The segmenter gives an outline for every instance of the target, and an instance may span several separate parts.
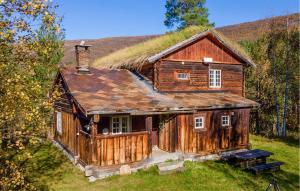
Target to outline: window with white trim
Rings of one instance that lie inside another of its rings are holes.
[[[130,131],[129,121],[129,117],[127,116],[115,116],[117,117],[112,117],[112,121],[111,125],[112,129],[112,134],[118,134],[125,133]]]
[[[221,117],[221,123],[223,127],[225,126],[229,126],[230,124],[230,119],[229,115],[225,115]]]
[[[182,80],[188,80],[189,78],[189,74],[187,73],[177,73],[177,79]]]
[[[211,69],[209,71],[209,87],[212,88],[221,88],[221,70]]]
[[[203,129],[204,127],[204,117],[195,117],[194,120],[195,125],[195,129]]]
[[[56,129],[59,134],[62,134],[62,113],[60,112],[56,112]]]

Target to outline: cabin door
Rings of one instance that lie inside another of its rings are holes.
[[[219,131],[219,149],[222,150],[226,150],[230,148],[231,138],[231,133],[232,129],[230,128],[220,128]]]
[[[158,147],[162,150],[169,152],[175,152],[176,150],[177,137],[176,121],[176,115],[164,115],[160,117],[159,136],[159,140]]]
[[[158,131],[157,130],[153,130],[151,136],[152,142],[152,146],[158,146]]]

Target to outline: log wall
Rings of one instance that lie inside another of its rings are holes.
[[[79,119],[75,117],[76,116],[71,113],[69,113],[62,111],[61,110],[62,118],[62,133],[57,132],[57,129],[56,124],[57,126],[56,119],[56,111],[54,114],[54,139],[60,143],[69,151],[74,155],[77,155],[78,153],[77,143],[78,139],[77,135],[78,131],[81,126]]]
[[[250,109],[234,109],[232,110],[204,111],[193,114],[181,114],[174,117],[169,120],[165,121],[163,126],[160,130],[159,148],[166,151],[173,152],[177,150],[186,153],[212,153],[220,151],[242,148],[247,147],[249,142],[249,119]],[[205,128],[197,131],[194,127],[194,116],[203,116],[205,120]],[[221,115],[231,115],[231,123],[229,127],[221,127]]]
[[[243,66],[240,64],[213,64],[207,65],[202,63],[192,62],[186,62],[183,64],[180,62],[173,61],[169,61],[165,60],[157,64],[157,77],[156,88],[160,91],[223,91],[227,91],[243,96]],[[221,88],[209,88],[209,69],[221,69]],[[178,80],[176,74],[177,73],[189,73],[189,80]]]
[[[236,55],[229,50],[222,44],[210,35],[182,48],[164,57],[159,61],[154,64],[147,64],[142,67],[140,71],[141,73],[152,81],[156,89],[160,91],[226,91],[243,96],[244,89],[244,85],[243,61]],[[214,69],[221,69],[221,88],[209,88],[209,79],[208,72],[209,68]],[[175,73],[183,73],[189,73],[190,77],[189,80],[178,80]],[[208,65],[202,63],[205,56],[213,59],[213,63]],[[184,66],[182,63],[184,60]]]
[[[139,132],[116,135],[100,136],[99,135],[95,137],[95,141],[93,145],[93,159],[92,163],[99,166],[114,165],[129,163],[140,161],[149,157],[151,152],[149,148],[148,141],[148,137],[149,135],[147,131],[142,131],[144,132]]]

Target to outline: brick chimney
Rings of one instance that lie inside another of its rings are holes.
[[[88,45],[85,45],[85,43],[83,40],[79,45],[75,45],[75,52],[77,67],[76,65],[77,70],[77,74],[90,74],[89,63],[90,65],[90,49],[88,49],[92,46]]]

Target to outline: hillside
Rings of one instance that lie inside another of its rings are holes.
[[[152,35],[148,36],[142,36],[120,37],[114,37],[98,39],[88,40],[84,40],[86,44],[91,45],[92,45],[91,52],[91,57],[93,60],[99,57],[101,57],[109,54],[117,50],[145,41],[158,36],[159,35]],[[64,53],[65,55],[62,61],[65,64],[75,63],[74,46],[79,43],[83,40],[66,40],[65,43],[64,47],[65,51]]]
[[[266,19],[254,21],[252,22],[247,22],[239,24],[226,26],[224,27],[217,28],[218,31],[222,33],[227,37],[234,41],[249,40],[254,40],[261,36],[263,34],[268,31],[270,23],[275,22],[278,27],[281,28],[286,27],[287,19],[289,19],[289,23],[290,27],[292,27],[298,25],[299,28],[299,19],[300,13],[295,13],[297,14],[294,14],[283,16],[274,17]]]
[[[285,27],[286,21],[289,17],[289,22],[291,26],[299,25],[299,19],[300,13],[276,17],[260,20],[233,25],[217,28],[216,30],[224,34],[225,36],[234,41],[249,40],[253,40],[257,38],[267,31],[270,23],[273,19],[277,23],[279,27]],[[91,57],[93,61],[97,58],[105,56],[120,49],[136,44],[137,44],[155,37],[160,35],[150,35],[148,36],[142,36],[120,37],[114,37],[98,39],[89,40],[85,40],[87,44],[92,45],[91,52]],[[62,63],[66,64],[75,63],[74,46],[75,44],[79,44],[81,40],[66,40],[65,43],[65,55],[63,59],[62,58]]]

